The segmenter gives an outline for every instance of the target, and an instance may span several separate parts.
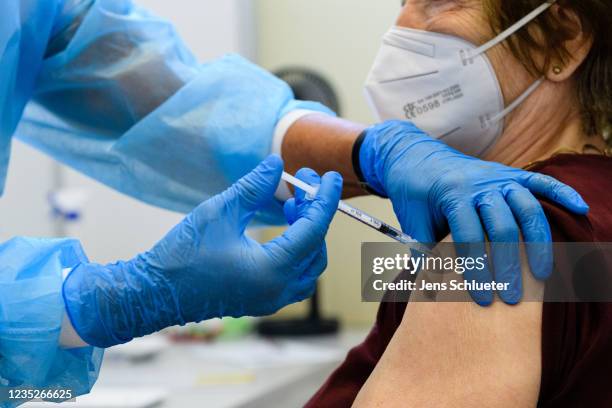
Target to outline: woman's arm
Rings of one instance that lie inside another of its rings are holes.
[[[366,126],[328,115],[320,114],[313,114],[304,117],[295,122],[288,130],[283,139],[281,151],[286,164],[287,170],[293,174],[300,168],[309,167],[321,174],[330,171],[336,171],[342,174],[344,181],[344,189],[343,194],[345,198],[360,196],[366,194],[365,190],[359,185],[359,181],[355,173],[352,161],[353,148],[356,140]]]
[[[535,407],[538,401],[541,373],[541,344],[542,302],[524,302],[516,306],[508,306],[497,300],[490,308],[482,308],[468,301],[462,303],[426,302],[419,302],[415,298],[407,307],[403,320],[382,358],[355,401],[356,407],[472,407],[476,406],[497,407]],[[523,260],[522,269],[526,287],[537,290],[543,285],[532,278],[527,265]]]

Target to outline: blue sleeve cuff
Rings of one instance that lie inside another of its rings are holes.
[[[363,177],[363,181],[376,193],[381,196],[386,197],[385,189],[377,174],[376,167],[377,163],[376,145],[376,137],[370,133],[369,129],[364,132],[364,136],[358,153],[360,170]]]
[[[11,387],[52,388],[71,389],[76,397],[89,392],[97,379],[103,355],[103,350],[92,347],[64,349],[59,346],[59,340],[62,320],[65,310],[61,290],[63,281],[62,270],[87,260],[78,242],[73,240],[55,239],[16,238],[0,245],[0,262],[5,268],[0,277],[0,306],[3,312],[3,319],[0,325],[0,345],[2,349],[2,360],[0,364],[0,379],[3,385]]]

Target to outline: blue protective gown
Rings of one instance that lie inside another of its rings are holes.
[[[169,23],[136,6],[129,0],[1,0],[0,5],[0,190],[4,187],[12,137],[16,137],[85,174],[117,190],[148,203],[173,210],[187,212],[207,198],[220,192],[256,166],[270,151],[273,132],[279,119],[293,109],[327,110],[319,104],[296,101],[288,85],[238,56],[229,56],[204,65],[198,63]],[[87,260],[78,243],[71,240],[46,240],[19,238],[0,245],[0,383],[14,385],[71,387],[79,394],[89,391],[97,376],[103,352],[90,348],[63,350],[57,346],[63,312],[61,272]],[[261,213],[258,220],[270,223],[281,220],[282,208],[277,205]]]

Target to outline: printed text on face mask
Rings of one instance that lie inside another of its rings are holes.
[[[431,112],[439,108],[443,105],[462,98],[464,96],[460,85],[457,84],[414,102],[410,102],[405,105],[404,108],[406,119],[413,120],[424,114]]]

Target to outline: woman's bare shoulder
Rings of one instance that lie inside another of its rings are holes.
[[[415,298],[408,305],[402,322],[374,372],[362,390],[356,402],[356,406],[416,406],[431,407],[450,406],[454,407],[489,406],[502,407],[509,406],[537,406],[541,375],[541,340],[542,304],[538,302],[527,302],[514,306],[508,306],[497,300],[491,307],[483,308],[471,302],[423,302]],[[523,262],[523,275],[526,287],[541,285],[530,278],[531,274],[527,265]],[[426,272],[421,279],[426,279]]]

